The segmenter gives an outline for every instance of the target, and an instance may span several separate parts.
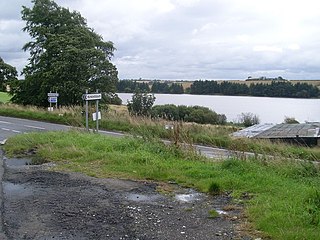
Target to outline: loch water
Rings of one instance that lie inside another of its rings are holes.
[[[155,105],[171,104],[178,105],[195,106],[195,105],[207,107],[220,114],[225,114],[228,121],[236,122],[238,120],[241,113],[252,113],[258,116],[261,123],[280,123],[284,121],[285,117],[293,117],[301,123],[306,122],[320,122],[320,99],[308,99],[286,98],[257,97],[243,96],[229,96],[211,95],[165,94],[155,94],[156,99],[155,101]],[[132,99],[132,93],[117,93],[122,100],[122,104],[127,104],[127,101]]]

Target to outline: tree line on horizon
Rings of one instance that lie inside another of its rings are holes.
[[[218,95],[241,96],[273,97],[298,98],[320,98],[320,91],[318,87],[307,83],[301,83],[299,82],[294,84],[288,81],[273,81],[269,84],[261,83],[252,83],[249,85],[242,83],[238,83],[225,81],[221,82],[205,80],[198,80],[193,82],[189,88],[184,89],[182,84],[168,81],[162,82],[160,81],[140,82],[136,80],[120,80],[117,85],[117,92],[122,93],[126,93],[143,92],[150,93],[173,94],[184,94],[207,95]]]
[[[170,82],[152,81],[150,85],[148,82],[141,82],[134,80],[119,80],[117,84],[117,92],[124,93],[129,93],[140,92],[151,93],[176,94],[181,94],[185,93],[182,84],[174,83],[175,82],[168,83]]]

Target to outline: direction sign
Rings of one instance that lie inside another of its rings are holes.
[[[94,100],[100,100],[102,96],[101,97],[101,93],[98,93],[94,94],[84,94],[82,95],[82,99],[87,101]]]
[[[59,93],[51,93],[51,92],[46,95],[49,97],[58,97],[59,95]]]
[[[49,104],[50,103],[57,103],[57,97],[48,97]]]

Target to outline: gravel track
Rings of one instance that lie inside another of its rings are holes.
[[[209,218],[209,211],[213,209],[222,210],[225,206],[230,204],[230,196],[224,195],[214,197],[198,193],[190,189],[184,189],[173,183],[168,183],[173,190],[170,194],[159,194],[159,184],[152,182],[136,181],[113,179],[99,179],[86,176],[76,173],[66,173],[50,171],[47,166],[36,166],[24,165],[24,160],[4,159],[4,173],[2,181],[3,192],[2,197],[2,225],[0,231],[8,240],[23,239],[66,239],[70,240],[95,239],[195,239],[237,239],[241,238],[235,233],[235,227],[238,223],[240,214],[239,209],[221,213],[217,218]]]

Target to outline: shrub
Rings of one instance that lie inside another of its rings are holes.
[[[152,107],[151,116],[156,119],[157,117],[169,120],[177,121],[181,121],[192,122],[203,124],[225,124],[227,120],[225,114],[218,114],[206,107],[196,106],[189,107],[182,105],[176,106],[172,104],[168,104],[164,105],[160,105]]]
[[[151,115],[153,118],[161,118],[174,121],[182,120],[184,120],[180,118],[179,110],[177,106],[172,104],[168,104],[164,105],[161,105],[155,106],[152,108]]]
[[[298,122],[294,117],[288,117],[286,116],[284,120],[284,123],[289,124],[299,124],[299,120]]]
[[[122,103],[122,101],[116,93],[103,93],[102,96],[101,102],[102,104],[106,104],[121,105]]]
[[[238,117],[238,123],[244,125],[245,127],[249,127],[260,123],[260,120],[258,116],[252,113],[241,113]]]

